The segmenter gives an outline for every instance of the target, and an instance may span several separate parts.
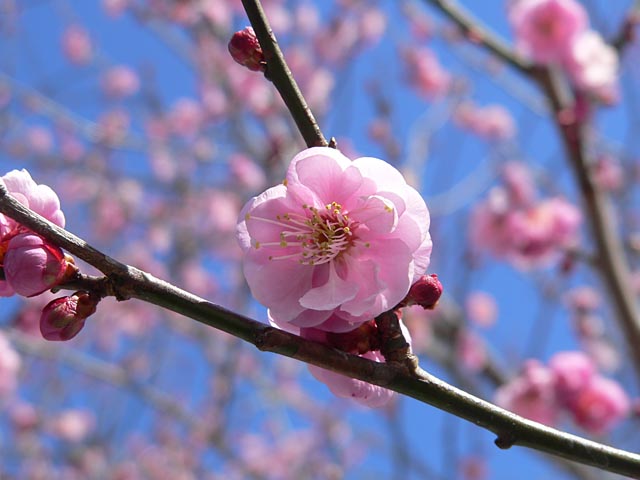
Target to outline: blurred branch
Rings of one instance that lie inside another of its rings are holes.
[[[505,449],[517,444],[608,471],[640,478],[640,455],[613,448],[527,420],[456,388],[429,374],[413,363],[415,359],[408,357],[397,363],[379,363],[316,343],[264,324],[221,307],[172,285],[136,268],[121,263],[90,246],[86,242],[34,213],[9,195],[4,185],[0,185],[0,212],[15,220],[50,241],[55,243],[105,273],[116,297],[121,300],[135,298],[157,305],[233,335],[255,345],[258,349],[283,355],[407,395],[467,420],[496,434],[496,446]]]
[[[621,54],[624,49],[635,39],[635,29],[638,25],[640,21],[640,0],[635,0],[629,9],[624,19],[624,21],[617,36],[611,41],[611,45]]]
[[[478,20],[474,16],[455,1],[449,0],[425,0],[444,14],[458,26],[471,42],[481,45],[506,63],[525,74],[529,73],[532,67],[530,62],[518,54],[507,44]]]
[[[241,0],[264,54],[267,65],[265,75],[274,85],[280,94],[291,114],[308,147],[319,146],[327,146],[328,142],[323,135],[295,80],[292,75],[264,12],[259,0]]]
[[[598,256],[596,262],[617,313],[617,318],[624,334],[628,349],[633,358],[636,374],[640,376],[640,351],[637,347],[640,343],[640,314],[632,287],[631,276],[624,254],[624,245],[615,223],[611,198],[597,186],[591,176],[591,165],[586,149],[587,142],[585,124],[577,118],[566,120],[565,112],[571,112],[573,108],[573,99],[569,98],[561,83],[557,79],[553,69],[537,69],[535,77],[548,97],[554,112],[553,118],[563,142],[587,212],[585,218],[589,224],[596,244]]]

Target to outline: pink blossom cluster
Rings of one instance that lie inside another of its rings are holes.
[[[630,412],[631,402],[626,393],[616,381],[601,376],[590,358],[581,351],[566,351],[555,354],[546,366],[536,360],[528,360],[520,374],[497,390],[495,400],[497,404],[518,414],[548,425],[555,425],[559,422],[561,413],[568,413],[578,426],[593,434],[603,434],[609,431]]]
[[[295,331],[306,337],[322,336],[328,332],[340,333],[351,332],[380,314],[393,308],[403,300],[413,283],[421,277],[429,264],[431,249],[428,211],[423,199],[404,179],[396,169],[382,160],[366,157],[351,161],[336,149],[325,147],[315,147],[303,151],[293,158],[283,183],[250,200],[242,210],[238,223],[237,236],[244,254],[244,273],[254,297],[268,308],[271,322],[285,329]],[[352,396],[373,407],[383,403],[379,387],[363,386],[358,381],[342,379],[343,383],[353,386]],[[381,359],[374,351],[370,356]],[[390,396],[384,392],[384,402]],[[325,379],[334,375],[322,374]]]
[[[514,31],[518,48],[537,63],[558,65],[564,69],[575,87],[608,102],[615,100],[617,93],[617,82],[619,62],[617,53],[613,47],[607,44],[599,33],[589,28],[588,15],[583,6],[576,0],[518,0],[510,9],[509,18]]]
[[[48,242],[5,215],[0,214],[0,260],[4,276],[0,283],[0,296],[10,296],[15,293],[28,297],[40,294],[61,282],[67,273],[68,261],[60,248]],[[0,178],[0,182],[7,188],[8,192],[22,204],[59,226],[63,227],[65,221],[57,195],[49,186],[36,184],[26,170],[13,170]]]
[[[516,124],[511,114],[503,107],[499,105],[489,105],[482,107],[468,101],[459,105],[454,112],[454,120],[458,126],[466,129],[484,139],[497,141],[506,140],[513,138],[516,132]]]
[[[557,258],[562,251],[576,245],[581,218],[580,210],[562,197],[539,199],[535,198],[535,188],[530,173],[523,164],[513,162],[505,165],[502,174],[502,185],[492,188],[487,198],[476,206],[472,212],[469,230],[471,243],[479,249],[488,251],[498,258],[504,258],[520,268],[529,268],[545,266]]]

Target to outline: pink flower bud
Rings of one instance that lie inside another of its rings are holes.
[[[235,32],[228,45],[228,49],[233,59],[238,63],[253,71],[265,71],[265,61],[263,52],[258,40],[252,27],[246,27],[245,29]]]
[[[3,262],[4,275],[6,280],[16,293],[28,297],[37,295],[59,284],[64,279],[67,268],[67,261],[64,254],[60,248],[52,244],[35,234],[28,233],[18,235],[10,240]]]
[[[412,285],[406,297],[400,305],[403,306],[419,305],[426,309],[434,309],[443,291],[443,287],[436,274],[429,275],[423,275]]]
[[[69,340],[77,335],[84,325],[86,318],[95,312],[99,299],[90,295],[89,293],[80,291],[75,293],[71,296],[58,298],[53,300],[44,307],[40,320],[40,330],[43,337],[48,340],[53,341],[64,341]]]

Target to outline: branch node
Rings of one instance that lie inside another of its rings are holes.
[[[502,433],[497,436],[494,442],[497,447],[503,450],[510,449],[516,442],[516,436],[512,433]]]

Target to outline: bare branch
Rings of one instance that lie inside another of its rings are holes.
[[[264,53],[267,66],[265,75],[274,85],[280,94],[291,114],[308,147],[319,146],[328,146],[328,142],[323,135],[294,78],[293,77],[264,12],[259,0],[241,0]]]

